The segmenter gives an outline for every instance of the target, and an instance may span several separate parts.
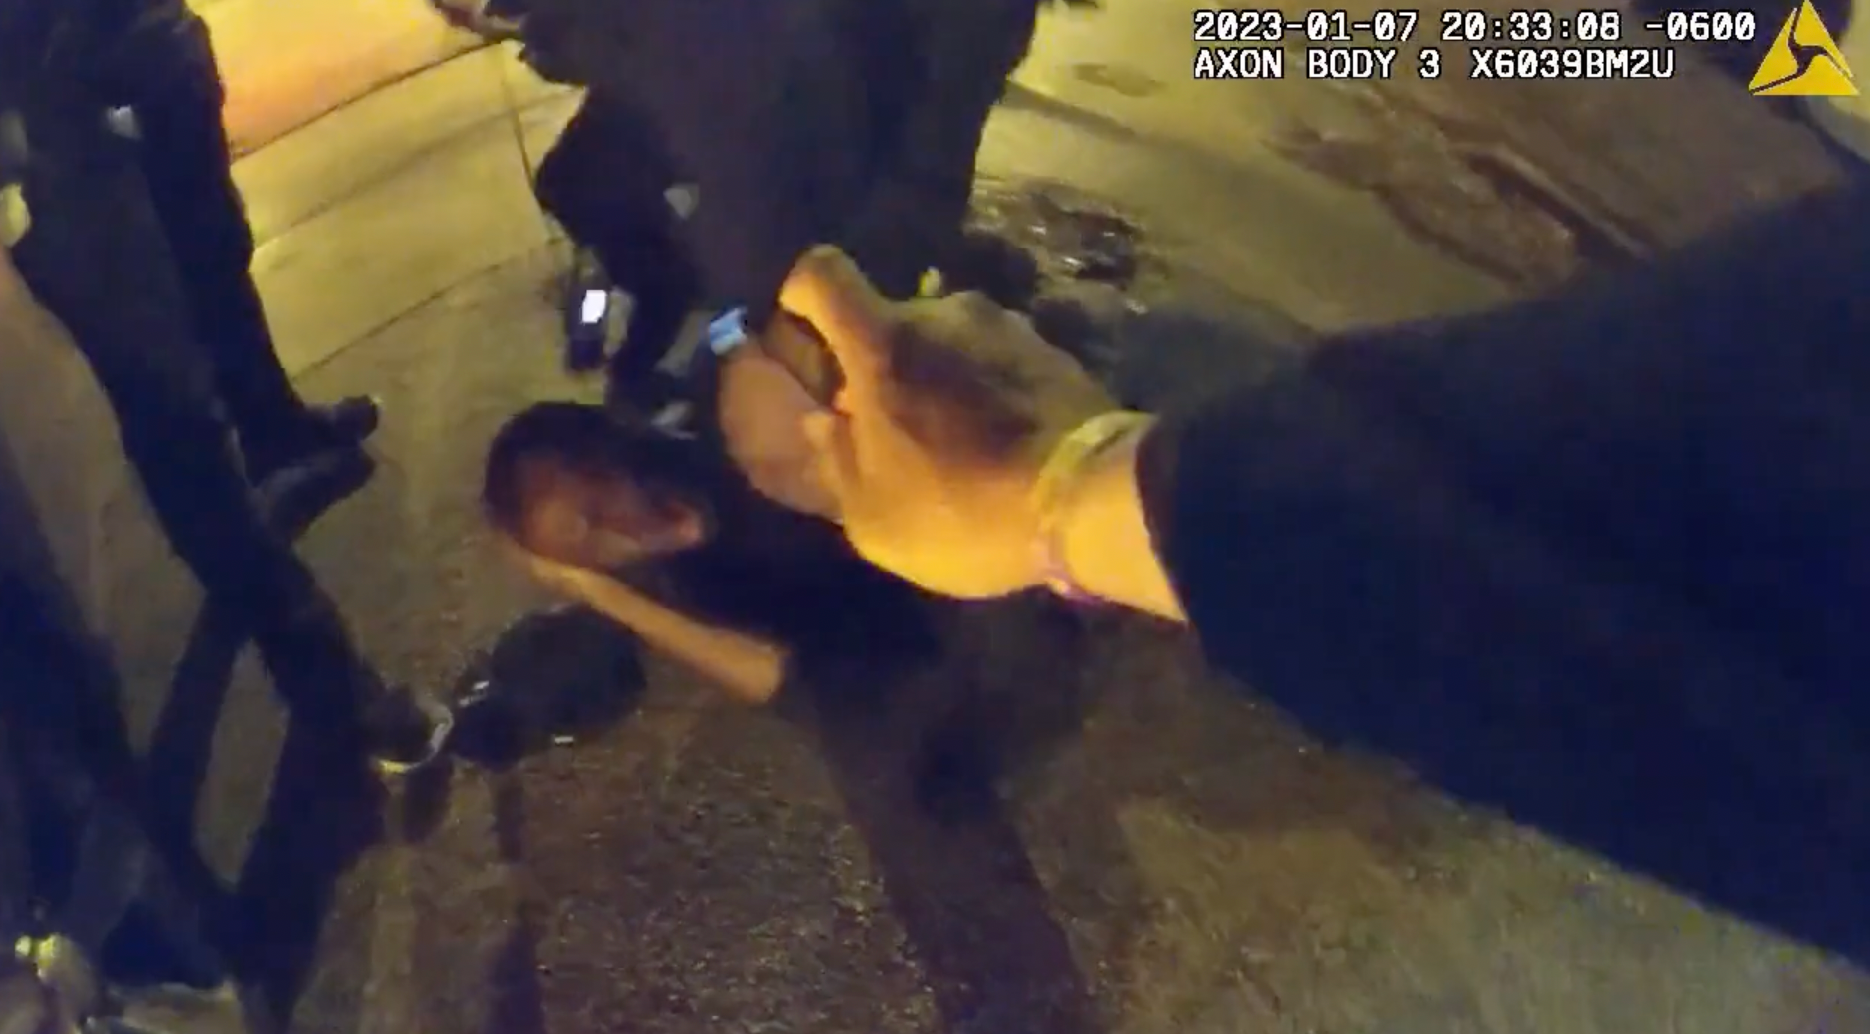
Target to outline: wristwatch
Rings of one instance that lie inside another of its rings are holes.
[[[707,347],[716,357],[724,357],[745,344],[750,339],[746,324],[747,312],[746,307],[736,307],[721,314],[710,321],[707,327],[705,341]]]
[[[1087,471],[1095,460],[1153,420],[1147,413],[1117,409],[1091,418],[1066,435],[1053,449],[1036,478],[1031,497],[1039,521],[1034,545],[1043,584],[1058,596],[1076,602],[1095,602],[1100,598],[1077,583],[1066,563],[1061,536],[1064,520]]]

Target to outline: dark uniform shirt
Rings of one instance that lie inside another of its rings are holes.
[[[27,93],[57,92],[63,101],[111,105],[132,103],[137,96],[175,84],[214,66],[203,24],[183,0],[0,0],[0,98],[11,97],[10,104],[22,104]]]
[[[1323,345],[1309,362],[1167,420],[1147,444],[1139,474],[1157,549],[1212,660],[1328,737],[1392,753],[1441,786],[1749,917],[1870,962],[1870,190],[1816,200],[1618,279],[1600,278],[1559,296],[1479,316]]]

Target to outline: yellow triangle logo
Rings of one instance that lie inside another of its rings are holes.
[[[1803,0],[1791,13],[1766,54],[1748,86],[1749,92],[1757,96],[1854,97],[1859,92],[1847,62],[1810,0]]]

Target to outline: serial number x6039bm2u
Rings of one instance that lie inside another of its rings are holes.
[[[1666,79],[1674,77],[1676,65],[1673,48],[1583,47],[1476,47],[1470,48],[1468,74],[1469,79],[1528,80],[1583,80]]]

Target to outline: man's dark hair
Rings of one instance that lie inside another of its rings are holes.
[[[653,494],[677,496],[689,504],[706,510],[717,465],[708,461],[706,452],[697,442],[677,436],[646,422],[615,417],[600,406],[570,402],[539,402],[510,419],[494,437],[487,455],[482,494],[483,510],[491,524],[509,534],[517,533],[527,509],[519,473],[525,460],[546,457],[578,473],[594,477],[626,477]]]

